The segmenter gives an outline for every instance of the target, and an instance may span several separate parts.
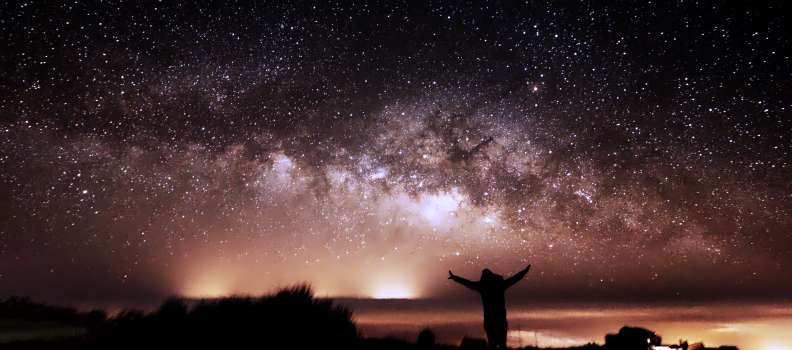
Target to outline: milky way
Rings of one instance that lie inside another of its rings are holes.
[[[534,4],[513,7],[498,3],[388,2],[380,5],[303,3],[246,5],[202,2],[194,5],[81,3],[5,3],[0,28],[0,193],[0,295],[29,295],[42,299],[102,299],[267,292],[276,286],[308,281],[323,295],[423,297],[463,293],[446,285],[447,269],[475,279],[484,266],[508,275],[531,263],[530,282],[515,286],[535,298],[593,298],[675,300],[784,297],[792,283],[792,193],[790,171],[790,20],[773,6],[713,7],[684,1],[674,5]]]

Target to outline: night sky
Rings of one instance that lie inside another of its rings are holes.
[[[508,276],[532,264],[529,274],[507,297],[536,302],[594,300],[625,301],[784,300],[792,287],[792,80],[789,6],[780,1],[720,4],[610,1],[514,4],[510,2],[386,1],[377,4],[308,2],[200,2],[177,5],[153,1],[32,1],[0,4],[0,298],[29,294],[35,301],[82,300],[116,301],[163,298],[172,293],[194,296],[266,293],[280,286],[309,281],[320,296],[469,298],[469,291],[447,280],[448,271],[477,281],[483,267]]]

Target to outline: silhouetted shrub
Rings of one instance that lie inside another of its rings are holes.
[[[273,294],[259,298],[243,297],[232,297],[210,300],[201,300],[190,310],[185,299],[176,297],[168,298],[157,311],[147,316],[139,318],[133,313],[118,315],[111,320],[113,330],[108,330],[106,345],[111,349],[168,348],[243,348],[247,347],[266,348],[325,348],[333,345],[346,346],[358,339],[357,328],[353,320],[351,311],[347,308],[333,305],[331,300],[315,299],[313,291],[308,285],[303,284],[282,289]]]
[[[431,347],[435,345],[436,338],[435,334],[432,330],[428,328],[424,328],[418,335],[417,344],[423,347]]]

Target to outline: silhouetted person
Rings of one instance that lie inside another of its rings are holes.
[[[502,276],[493,273],[488,269],[483,270],[480,280],[475,282],[456,276],[449,270],[450,279],[478,292],[481,294],[484,313],[484,326],[488,339],[490,348],[506,348],[506,338],[508,326],[507,321],[504,295],[506,290],[524,277],[530,268],[529,264],[528,267],[509,278],[504,280]]]

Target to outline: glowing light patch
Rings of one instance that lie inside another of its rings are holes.
[[[233,294],[234,292],[230,287],[229,281],[224,278],[219,278],[214,271],[211,271],[194,277],[194,278],[186,282],[184,288],[180,291],[184,296],[198,298],[210,298],[221,297]]]
[[[491,226],[497,223],[497,219],[492,215],[488,215],[486,216],[485,216],[481,219],[484,224],[488,226]]]
[[[447,220],[450,216],[450,215],[458,210],[464,198],[463,198],[456,189],[451,192],[437,195],[424,196],[419,204],[420,209],[419,210],[420,214],[434,226],[438,226]]]
[[[369,175],[369,179],[371,180],[375,180],[383,178],[387,176],[388,174],[388,172],[383,168],[378,168],[377,171]]]
[[[415,297],[415,294],[411,291],[405,286],[398,284],[394,283],[378,287],[371,293],[371,297],[378,299],[410,299]]]
[[[779,345],[772,345],[764,349],[767,350],[790,350],[790,348],[785,346]]]
[[[228,290],[222,286],[218,284],[208,283],[193,286],[187,290],[184,294],[189,297],[200,298],[213,298],[225,296],[230,294]]]
[[[734,325],[723,325],[719,327],[714,329],[715,332],[722,333],[730,333],[737,332],[740,330]]]
[[[285,155],[281,154],[277,154],[273,156],[273,168],[276,172],[281,173],[286,173],[291,170],[295,167],[294,163],[291,158]]]
[[[507,333],[507,346],[511,348],[516,348],[528,346],[550,347],[563,348],[581,346],[588,342],[584,339],[579,339],[565,336],[561,334],[546,334],[542,332],[519,330],[512,330]]]
[[[271,170],[263,173],[261,181],[257,186],[276,187],[292,184],[296,171],[298,170],[294,161],[289,157],[279,153],[270,154],[270,159],[272,159],[273,164]]]

